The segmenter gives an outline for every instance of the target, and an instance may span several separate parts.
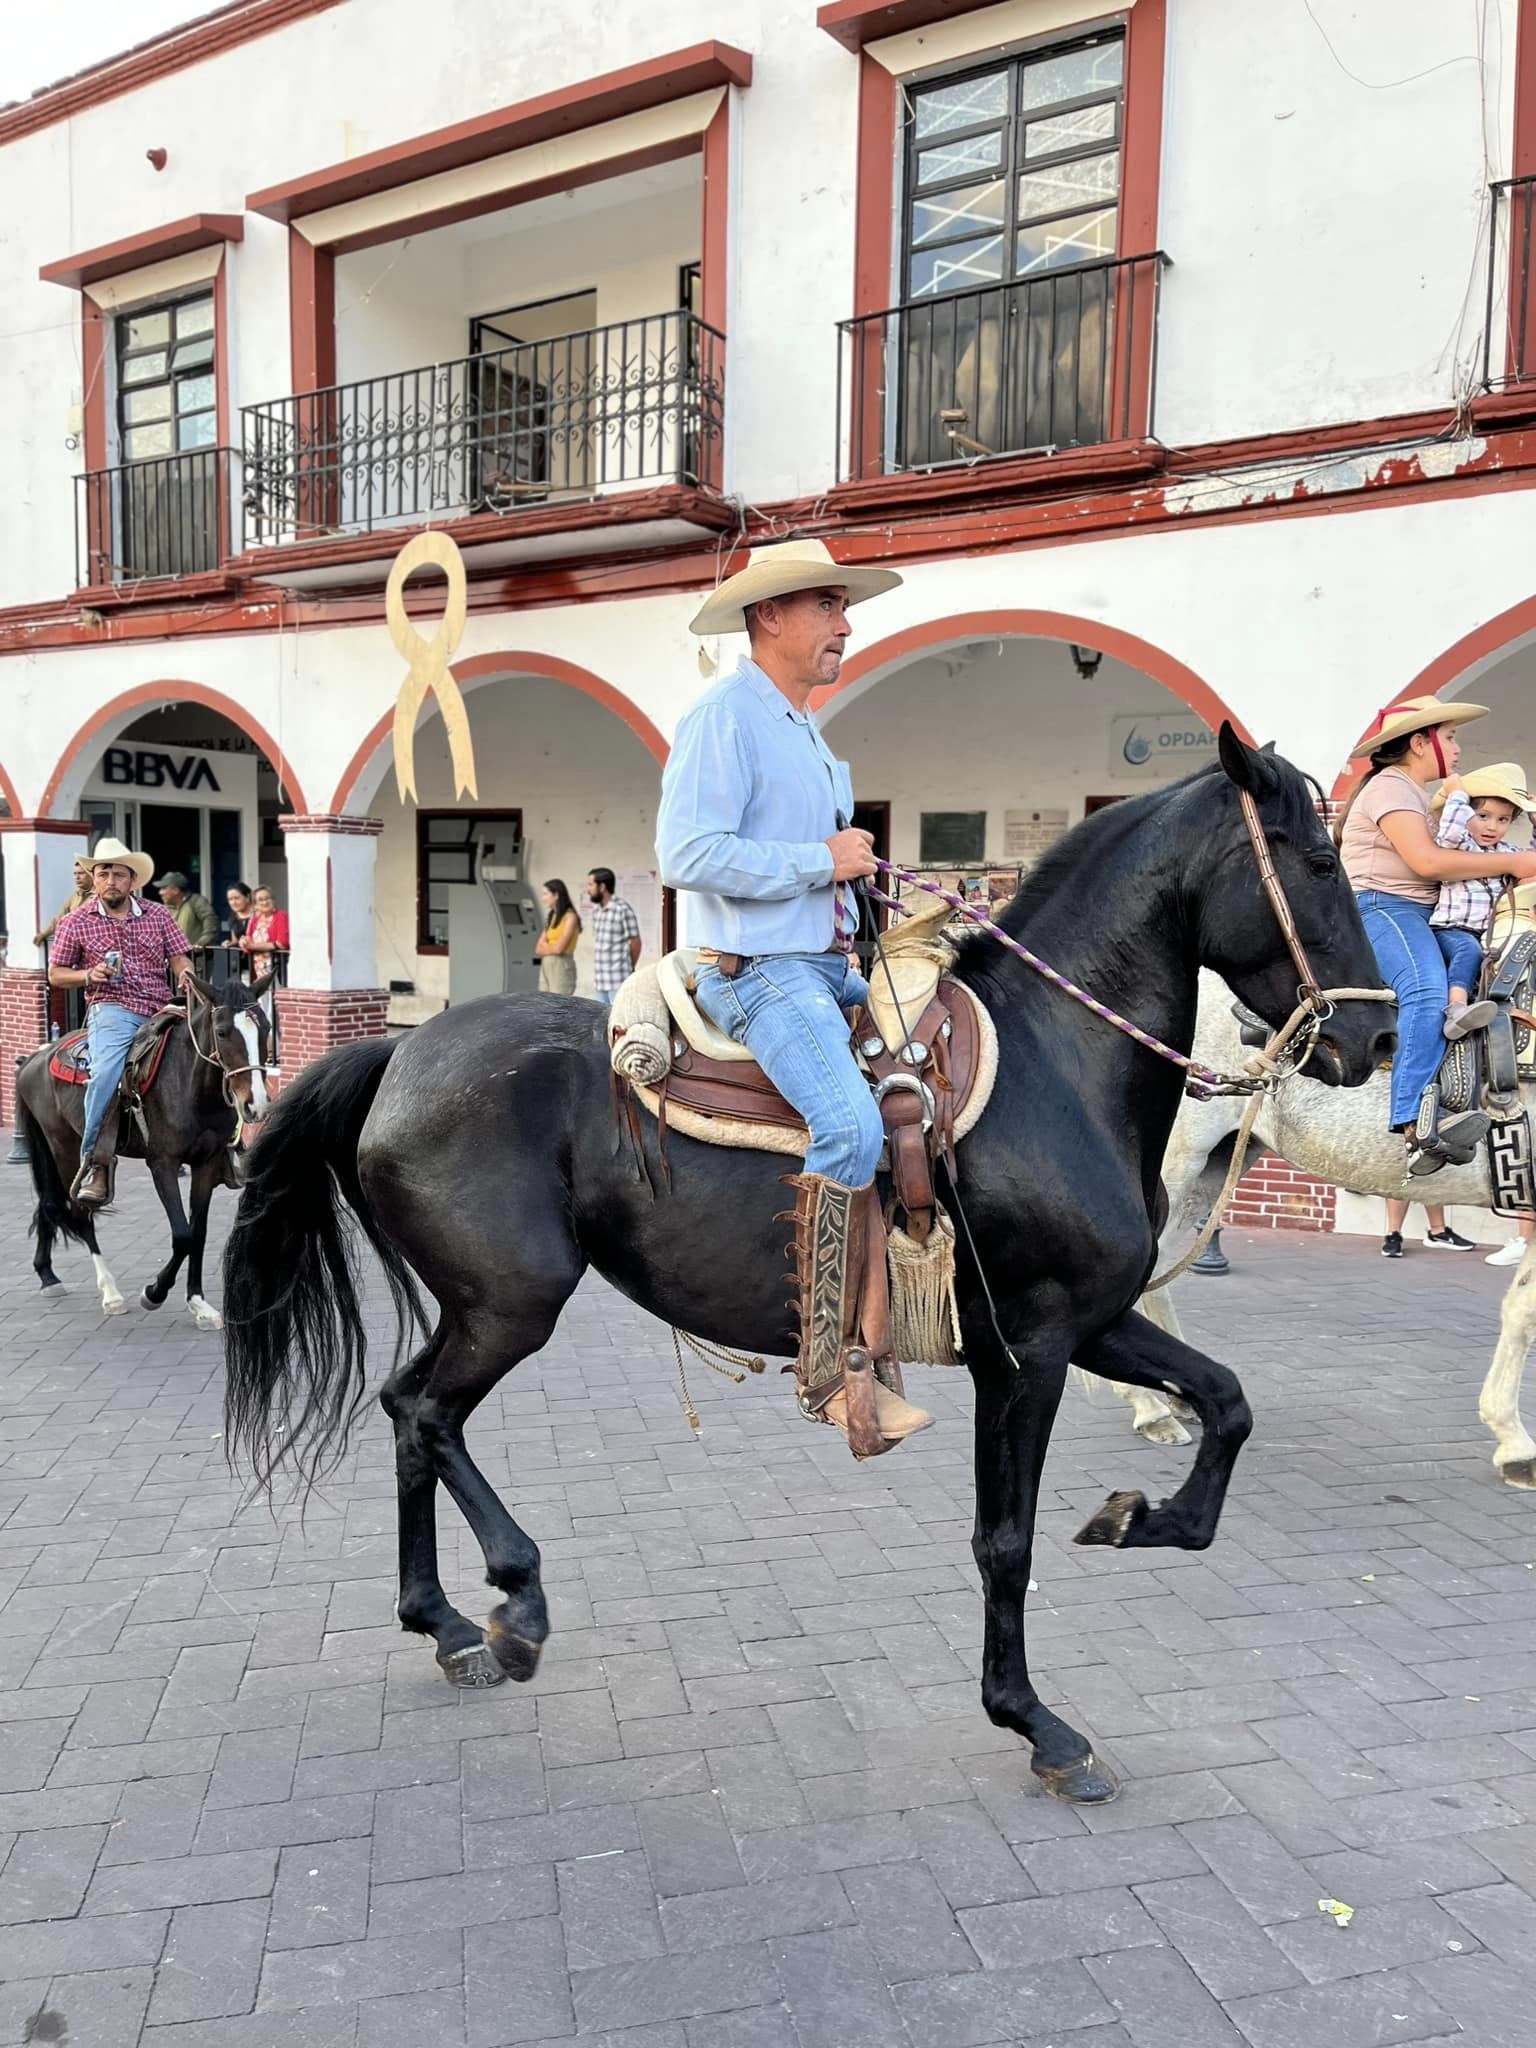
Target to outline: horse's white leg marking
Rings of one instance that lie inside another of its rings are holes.
[[[264,1116],[271,1106],[260,1061],[259,1037],[255,1023],[243,1011],[236,1016],[236,1025],[247,1052],[247,1058],[252,1070],[248,1077],[251,1089],[251,1106],[257,1117]]]
[[[100,1253],[92,1254],[102,1311],[109,1316],[124,1313],[127,1305],[107,1264]]]
[[[1507,1483],[1525,1488],[1536,1488],[1536,1443],[1526,1429],[1520,1414],[1520,1394],[1526,1357],[1536,1332],[1536,1240],[1531,1241],[1502,1301],[1500,1339],[1479,1399],[1480,1420],[1499,1438],[1493,1462]]]
[[[187,1307],[197,1327],[203,1330],[216,1331],[224,1329],[223,1318],[218,1310],[200,1296],[188,1296]]]

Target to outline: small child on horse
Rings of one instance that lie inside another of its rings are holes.
[[[1483,941],[1499,898],[1514,881],[1511,875],[1442,881],[1430,925],[1445,960],[1449,986],[1444,1028],[1445,1039],[1455,1042],[1489,1023],[1495,1013],[1493,1003],[1471,1001],[1482,969]],[[1441,813],[1436,839],[1438,846],[1461,852],[1519,854],[1521,850],[1505,837],[1518,815],[1531,812],[1533,800],[1526,788],[1524,770],[1516,763],[1501,763],[1446,779],[1430,805]]]

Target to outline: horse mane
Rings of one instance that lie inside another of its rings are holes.
[[[1011,936],[1022,937],[1030,920],[1067,886],[1080,886],[1084,875],[1105,866],[1146,823],[1198,796],[1209,802],[1231,785],[1219,761],[1213,761],[1178,781],[1104,807],[1075,825],[1036,862],[1018,890],[992,921]],[[1282,757],[1266,748],[1262,758],[1277,773],[1277,786],[1260,799],[1266,825],[1274,836],[1295,841],[1315,835],[1320,828],[1320,796],[1316,782]],[[971,930],[959,943],[960,963],[978,965],[996,958],[995,945],[983,931]]]

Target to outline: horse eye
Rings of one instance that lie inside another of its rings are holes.
[[[1337,875],[1339,864],[1337,858],[1331,854],[1320,851],[1308,855],[1308,864],[1312,873],[1323,880]]]

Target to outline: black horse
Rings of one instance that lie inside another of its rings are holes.
[[[317,1062],[282,1099],[255,1145],[225,1263],[228,1441],[265,1480],[290,1456],[306,1480],[341,1450],[364,1393],[364,1332],[337,1196],[356,1214],[408,1319],[418,1275],[441,1306],[436,1330],[379,1395],[396,1431],[402,1627],[434,1637],[440,1666],[461,1685],[532,1675],[548,1626],[538,1552],[470,1459],[462,1434],[469,1414],[506,1373],[545,1344],[589,1263],[632,1300],[672,1325],[734,1347],[792,1356],[796,1340],[784,1306],[783,1160],[670,1138],[670,1187],[656,1169],[654,1128],[644,1134],[655,1195],[616,1142],[602,1013],[575,999],[501,997],[445,1012],[404,1043],[359,1043]],[[975,1384],[977,1505],[973,1544],[986,1600],[983,1700],[990,1717],[1031,1743],[1035,1773],[1058,1795],[1091,1802],[1115,1792],[1084,1737],[1040,1703],[1026,1668],[1024,1610],[1040,1472],[1069,1363],[1181,1395],[1204,1431],[1192,1472],[1165,1504],[1120,1494],[1087,1524],[1081,1542],[1206,1547],[1251,1418],[1236,1377],[1132,1311],[1154,1263],[1160,1207],[1159,1165],[1181,1096],[1179,1069],[1080,1009],[984,934],[966,941],[956,970],[994,1018],[1001,1057],[993,1099],[957,1156],[965,1217],[997,1310],[995,1327],[962,1233],[959,1282],[965,1355]],[[1277,1028],[1294,1010],[1297,979],[1240,817],[1239,788],[1254,795],[1309,956],[1324,986],[1376,987],[1378,972],[1351,894],[1302,776],[1271,752],[1254,753],[1224,727],[1218,767],[1094,815],[1043,859],[1000,921],[1065,974],[1175,1048],[1190,1047],[1199,967],[1210,966]],[[501,1600],[483,1631],[451,1607],[438,1580],[434,1496],[441,1479],[473,1528]],[[1395,1043],[1390,1007],[1348,1003],[1328,1023],[1311,1070],[1337,1083],[1360,1084]]]
[[[139,1297],[144,1308],[162,1306],[184,1262],[187,1266],[187,1307],[200,1329],[221,1329],[219,1312],[203,1298],[203,1264],[208,1212],[213,1190],[228,1178],[227,1152],[238,1121],[257,1124],[269,1108],[265,1079],[271,1042],[269,1021],[261,1003],[273,981],[271,974],[233,995],[191,976],[186,1019],[171,1026],[153,1085],[142,1101],[143,1132],[118,1108],[118,1155],[144,1157],[172,1231],[171,1256]],[[61,1286],[51,1261],[58,1236],[81,1243],[92,1255],[103,1312],[120,1314],[127,1305],[98,1247],[95,1214],[69,1196],[79,1168],[84,1088],[51,1074],[52,1045],[34,1053],[17,1077],[17,1126],[26,1146],[37,1200],[32,1229],[36,1242],[34,1268],[44,1289]],[[190,1168],[190,1217],[182,1199],[178,1172]]]

